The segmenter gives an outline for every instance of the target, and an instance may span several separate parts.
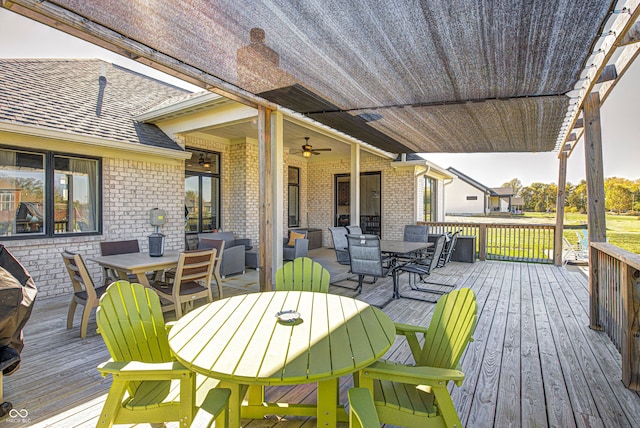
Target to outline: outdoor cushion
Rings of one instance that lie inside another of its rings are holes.
[[[291,230],[289,240],[287,244],[289,246],[295,246],[295,240],[298,239],[303,239],[307,236],[305,234],[292,231]]]

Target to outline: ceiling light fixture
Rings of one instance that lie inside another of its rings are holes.
[[[198,163],[200,166],[207,169],[211,167],[211,164],[209,160],[204,158],[203,154],[200,154],[200,157]]]
[[[302,156],[305,158],[310,158],[312,154],[312,152],[310,151],[302,151]]]

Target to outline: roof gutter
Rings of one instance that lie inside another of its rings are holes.
[[[220,95],[208,91],[204,91],[187,99],[153,109],[135,116],[135,120],[145,122],[163,119],[168,116],[176,116],[182,113],[186,114],[204,110],[211,107],[233,102],[235,102]]]
[[[191,158],[191,152],[156,147],[110,139],[84,135],[66,131],[54,130],[37,126],[27,125],[22,125],[0,121],[0,131],[2,131],[43,138],[60,140],[69,142],[80,143],[95,147],[115,149],[132,153],[152,155],[168,158],[183,160]]]

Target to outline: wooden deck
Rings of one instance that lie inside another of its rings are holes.
[[[487,261],[470,264],[452,262],[431,276],[433,281],[475,289],[480,312],[475,338],[464,356],[462,365],[467,377],[462,387],[453,389],[452,397],[463,422],[468,427],[510,426],[515,427],[640,427],[640,395],[624,388],[621,382],[620,356],[604,333],[588,329],[588,287],[586,277],[580,272],[547,265]],[[38,300],[26,330],[22,366],[15,374],[4,379],[5,400],[11,401],[16,409],[28,410],[26,420],[3,420],[0,425],[8,427],[28,426],[68,428],[94,426],[110,384],[110,379],[102,379],[95,367],[109,356],[100,337],[95,332],[95,321],[92,316],[87,339],[79,339],[78,327],[68,331],[65,327],[68,301],[67,297]],[[434,304],[405,299],[388,303],[384,310],[395,321],[427,325]],[[315,394],[313,385],[267,389],[268,398],[282,401],[314,402]],[[244,277],[227,278],[224,292],[228,295],[257,291],[257,275],[252,271]],[[315,427],[315,418],[280,420],[274,417],[263,421],[245,421],[248,427]],[[366,285],[360,299],[376,304],[387,300],[391,292],[390,281],[382,280],[373,285]],[[389,358],[407,360],[409,351],[399,339],[389,353]],[[315,252],[321,262],[330,264],[334,253]],[[341,382],[343,400],[351,380],[345,377]],[[331,287],[331,292],[348,295],[354,293],[344,288]],[[334,273],[337,266],[329,266]]]

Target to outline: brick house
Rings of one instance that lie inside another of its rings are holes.
[[[43,204],[42,224],[28,232],[18,229],[13,212],[1,217],[0,240],[32,273],[42,297],[69,292],[70,284],[60,256],[62,249],[81,252],[86,258],[99,254],[100,241],[137,238],[143,251],[147,248],[147,236],[155,229],[149,224],[148,211],[157,207],[166,210],[168,221],[160,230],[166,236],[165,251],[182,251],[197,232],[221,229],[258,242],[258,148],[256,110],[210,92],[192,93],[118,66],[98,60],[0,59],[0,180],[9,191],[22,190],[21,199]],[[417,156],[388,153],[297,114],[283,110],[285,144],[281,149],[281,175],[283,212],[281,232],[285,237],[289,228],[321,228],[324,247],[332,244],[327,228],[347,218],[354,212],[348,196],[339,196],[339,190],[349,189],[354,145],[359,149],[360,193],[359,222],[367,231],[388,239],[401,238],[404,225],[424,220],[444,221],[444,181],[453,177],[449,172]],[[100,271],[95,263],[87,263],[96,282],[101,280]]]

